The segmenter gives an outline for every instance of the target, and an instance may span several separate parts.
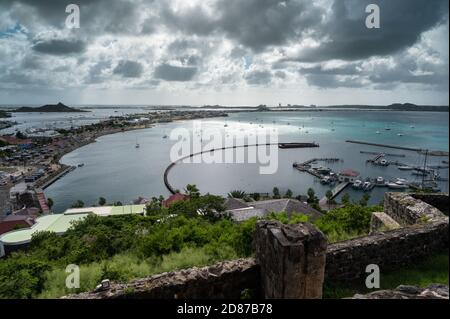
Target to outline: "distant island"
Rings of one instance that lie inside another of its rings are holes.
[[[66,112],[64,113],[71,112],[71,113],[78,112],[89,112],[89,111],[72,108],[68,106],[67,106],[60,102],[59,104],[53,105],[52,104],[46,105],[39,107],[21,107],[17,109],[12,111],[13,112]]]
[[[397,103],[389,105],[336,105],[320,106],[312,105],[308,106],[302,105],[292,105],[290,104],[273,107],[269,107],[265,105],[253,106],[235,106],[205,105],[200,108],[215,109],[226,109],[230,110],[235,109],[239,109],[250,110],[259,112],[270,111],[279,111],[302,110],[319,111],[325,109],[339,109],[346,110],[344,109],[376,110],[399,111],[411,111],[434,112],[449,112],[449,106],[418,105],[410,103]]]

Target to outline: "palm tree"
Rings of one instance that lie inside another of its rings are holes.
[[[188,184],[186,187],[185,192],[192,198],[196,198],[200,197],[200,193],[198,188],[194,185]]]
[[[247,195],[246,192],[241,190],[235,190],[231,191],[228,195],[228,197],[232,198],[243,199],[248,196]]]

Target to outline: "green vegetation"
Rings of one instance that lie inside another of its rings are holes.
[[[372,213],[378,211],[383,210],[382,207],[376,206],[366,207],[368,206],[363,206],[353,203],[341,208],[334,209],[325,214],[313,223],[326,235],[329,242],[334,242],[346,240],[357,237],[363,236],[368,234],[370,229],[370,221]]]
[[[163,272],[195,266],[203,266],[223,260],[253,256],[253,235],[257,218],[240,223],[233,222],[224,213],[224,198],[207,194],[202,196],[194,184],[185,188],[191,196],[190,200],[175,202],[169,208],[161,206],[162,198],[154,198],[147,208],[146,216],[135,215],[100,217],[93,215],[77,222],[62,236],[46,232],[39,233],[33,236],[30,249],[13,253],[7,258],[0,262],[0,298],[49,298],[93,289],[103,278],[119,282]],[[330,242],[367,234],[371,212],[379,210],[379,207],[364,207],[354,203],[344,208],[335,209],[314,222],[327,236]],[[70,264],[80,265],[81,287],[75,291],[65,289],[66,267]],[[308,221],[308,217],[300,214],[289,215],[283,212],[269,214],[266,219],[275,219],[287,224],[294,224]]]
[[[394,289],[401,285],[410,285],[422,287],[426,287],[433,283],[448,284],[449,270],[449,257],[448,252],[445,254],[440,254],[432,257],[414,266],[398,270],[385,273],[386,274],[381,273],[380,282],[380,290]],[[350,297],[358,293],[366,294],[367,293],[373,292],[373,290],[368,290],[364,284],[365,279],[364,278],[357,282],[346,284],[334,284],[326,282],[324,286],[324,298],[335,299]]]

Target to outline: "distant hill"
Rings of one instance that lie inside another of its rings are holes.
[[[372,110],[381,109],[385,110],[402,111],[412,111],[445,112],[449,112],[449,106],[445,106],[417,105],[410,103],[403,103],[405,104],[398,103],[385,106],[378,105],[380,106],[374,105],[338,105],[328,106],[331,108],[350,108],[350,109],[354,108]]]
[[[65,105],[60,102],[61,103],[59,103],[55,105],[46,105],[39,107],[21,107],[11,112],[67,112],[88,112],[88,111],[72,108]]]

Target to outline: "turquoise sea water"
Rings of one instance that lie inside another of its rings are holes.
[[[295,194],[304,194],[312,186],[321,197],[329,188],[307,174],[299,172],[292,167],[293,162],[300,162],[319,157],[337,157],[344,161],[334,164],[324,164],[338,171],[347,168],[358,170],[364,178],[382,176],[386,179],[401,177],[411,180],[420,180],[409,172],[399,171],[395,166],[379,167],[366,164],[366,160],[374,156],[359,153],[365,151],[405,154],[405,158],[387,158],[413,165],[422,165],[425,157],[414,152],[351,144],[344,141],[350,139],[436,150],[448,150],[448,113],[365,111],[326,111],[318,112],[237,113],[231,114],[229,118],[216,118],[201,121],[202,129],[217,128],[228,134],[241,135],[260,125],[269,130],[278,129],[280,142],[318,142],[321,148],[279,150],[278,171],[272,175],[260,175],[258,164],[179,164],[170,172],[169,179],[174,188],[183,189],[188,183],[197,185],[201,191],[224,195],[235,188],[250,192],[271,192],[275,185],[284,193],[289,187]],[[170,162],[170,151],[175,142],[162,137],[175,128],[186,128],[193,132],[192,120],[161,125],[154,128],[111,135],[99,138],[97,142],[79,149],[63,157],[62,162],[70,165],[85,164],[46,189],[46,195],[55,201],[55,211],[62,212],[78,199],[83,200],[87,206],[95,204],[101,195],[110,202],[117,201],[128,203],[140,196],[149,197],[169,194],[163,183],[163,171]],[[374,188],[371,201],[375,203],[381,200],[386,188]],[[437,165],[448,159],[444,157],[429,158],[431,164]],[[350,193],[353,199],[358,199],[363,193],[349,188],[346,192]],[[448,191],[448,182],[440,182],[442,191]],[[448,168],[440,171],[442,177],[448,178]],[[141,148],[134,148],[137,140]],[[244,143],[238,139],[237,145]]]

